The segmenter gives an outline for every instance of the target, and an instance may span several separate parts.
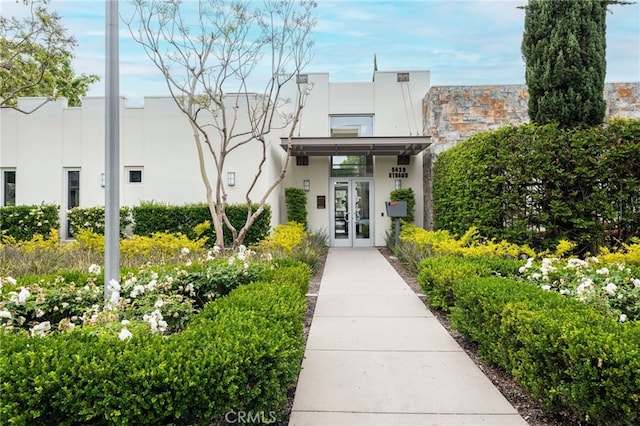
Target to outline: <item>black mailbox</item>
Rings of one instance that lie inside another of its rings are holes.
[[[407,203],[404,201],[386,201],[385,203],[386,207],[387,215],[393,218],[402,218],[407,216]]]

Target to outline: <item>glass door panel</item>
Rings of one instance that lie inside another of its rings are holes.
[[[335,247],[373,246],[372,215],[372,199],[371,194],[372,180],[360,178],[340,178],[332,181],[332,197],[330,206],[332,214],[331,223],[331,245]]]
[[[355,204],[354,213],[354,217],[355,235],[356,239],[365,240],[370,238],[370,213],[369,190],[369,181],[354,181],[354,200]]]
[[[350,246],[349,208],[350,200],[350,181],[335,181],[333,184],[333,207],[332,212],[333,210],[333,231],[332,235],[335,242],[333,246]]]

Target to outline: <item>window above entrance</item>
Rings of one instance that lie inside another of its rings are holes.
[[[330,133],[331,137],[368,137],[373,136],[373,115],[334,115],[330,117]]]
[[[372,156],[366,156],[351,155],[347,156],[331,156],[331,177],[373,177],[373,161]]]

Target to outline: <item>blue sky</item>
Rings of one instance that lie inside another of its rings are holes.
[[[526,0],[409,0],[397,1],[317,0],[318,23],[314,32],[315,52],[313,61],[306,69],[310,72],[328,72],[332,82],[370,81],[373,69],[373,56],[377,55],[378,69],[382,71],[431,70],[431,85],[523,84],[525,68],[520,49],[525,11],[517,7],[526,4]],[[64,24],[79,43],[76,53],[75,67],[78,72],[104,75],[104,1],[51,0],[52,7],[62,15]],[[607,18],[607,82],[640,81],[640,3],[626,6],[612,6]],[[121,23],[120,53],[121,95],[132,99],[167,94],[164,81],[139,46],[132,41],[125,26]],[[2,15],[13,15],[18,7],[14,0],[0,0]],[[104,82],[91,87],[89,95],[104,95]],[[120,1],[120,12],[126,14],[127,0]]]

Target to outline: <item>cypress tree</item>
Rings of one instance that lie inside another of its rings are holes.
[[[530,0],[526,8],[522,51],[526,66],[526,81],[529,91],[529,119],[539,125],[554,121],[558,122],[561,127],[570,128],[599,125],[603,122],[605,114],[604,85],[606,69],[606,14],[608,4],[619,3],[611,0],[569,0],[565,1],[543,0]]]

